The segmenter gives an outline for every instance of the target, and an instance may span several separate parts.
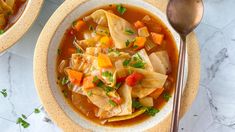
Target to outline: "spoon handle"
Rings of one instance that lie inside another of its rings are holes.
[[[177,79],[175,92],[174,95],[173,110],[171,124],[171,128],[170,132],[178,132],[179,118],[180,111],[181,97],[183,88],[184,76],[185,61],[186,51],[186,37],[185,35],[181,35],[180,48],[179,54],[178,67]]]

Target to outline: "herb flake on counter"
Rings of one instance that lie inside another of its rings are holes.
[[[117,7],[116,8],[118,12],[122,15],[128,10],[126,8],[121,5],[123,4],[119,4],[115,6]]]
[[[38,114],[39,112],[40,114],[40,110],[37,108],[35,108],[34,111],[34,113]]]
[[[6,89],[2,89],[0,92],[3,96],[5,98],[6,98],[8,94],[7,95],[7,90]]]
[[[27,128],[31,125],[26,121],[24,120],[28,118],[26,116],[22,114],[22,117],[19,117],[16,122],[16,124],[20,124],[23,128]]]

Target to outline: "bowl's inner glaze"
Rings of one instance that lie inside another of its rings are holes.
[[[66,30],[71,24],[71,23],[79,17],[93,9],[106,5],[111,4],[118,4],[121,2],[114,0],[88,0],[88,1],[78,6],[71,12],[67,16],[61,23],[59,27],[57,29],[52,39],[49,47],[48,56],[48,62],[47,60],[48,68],[47,73],[49,80],[50,87],[58,103],[63,110],[68,116],[71,119],[82,127],[98,131],[107,130],[111,129],[116,131],[121,130],[129,131],[133,130],[137,130],[140,131],[145,130],[154,126],[166,117],[168,116],[172,109],[173,99],[172,97],[169,101],[161,110],[155,117],[152,117],[145,121],[139,124],[132,125],[131,127],[119,128],[113,128],[105,126],[101,126],[94,123],[84,118],[74,111],[66,102],[66,101],[61,93],[59,86],[56,83],[57,79],[56,70],[56,66],[57,50],[62,40],[64,34]],[[129,0],[127,1],[122,1],[121,3],[125,4],[139,7],[144,9],[150,12],[154,15],[158,17],[168,28],[171,32],[176,42],[178,50],[179,48],[179,41],[180,41],[179,37],[175,31],[171,28],[165,16],[160,10],[149,4],[143,1],[137,0]],[[187,64],[186,66],[186,74],[187,72]],[[187,76],[184,81],[186,82],[187,78]]]

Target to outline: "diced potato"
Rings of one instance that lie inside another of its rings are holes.
[[[146,26],[145,27],[139,28],[138,31],[138,35],[141,37],[148,37],[150,35]]]
[[[152,107],[154,105],[153,102],[153,98],[151,97],[143,97],[145,98],[140,98],[139,101],[142,105],[148,107]]]
[[[105,35],[103,36],[109,35],[109,31],[108,27],[103,26],[99,25],[96,27],[96,33],[100,35]]]

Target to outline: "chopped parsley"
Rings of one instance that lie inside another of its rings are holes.
[[[115,107],[116,106],[118,105],[112,100],[109,100],[109,104],[110,104]]]
[[[69,81],[68,77],[63,77],[61,80],[61,84],[64,85],[68,84],[69,82]]]
[[[156,116],[154,115],[160,111],[160,110],[153,107],[147,107],[146,111],[145,112],[146,114],[152,116]]]
[[[133,46],[134,50],[135,49],[139,47],[136,45]]]
[[[61,49],[57,49],[57,54],[60,55],[61,55],[61,51],[62,53]]]
[[[131,60],[132,59],[127,59],[123,61],[123,66],[128,66],[130,64]]]
[[[125,32],[126,33],[130,35],[133,35],[135,32],[130,29],[126,29]]]
[[[92,94],[92,91],[88,91],[87,95],[90,96],[92,96],[93,92]]]
[[[65,98],[69,97],[68,96],[68,91],[66,90],[62,90],[62,92]]]
[[[168,93],[164,93],[163,96],[163,97],[165,101],[169,101],[169,100],[171,97],[172,96]]]
[[[7,90],[6,89],[2,89],[0,92],[6,99],[7,96]]]
[[[112,82],[113,82],[113,74],[111,72],[107,71],[103,72],[102,71],[102,76],[108,78],[109,81]]]
[[[106,86],[104,89],[106,93],[108,93],[114,90],[113,89],[113,88],[109,86]]]
[[[40,114],[40,110],[37,108],[35,108],[34,111],[34,113],[38,114],[39,112]]]
[[[0,35],[4,33],[4,30],[0,30]]]
[[[125,42],[127,48],[130,44],[130,41],[128,40]]]
[[[122,83],[120,82],[118,83],[116,83],[115,88],[115,89],[119,89],[121,87]]]
[[[94,83],[98,83],[96,82],[100,79],[96,76],[95,75],[92,82]]]
[[[81,49],[77,48],[76,51],[76,53],[83,53],[83,51]]]
[[[116,8],[118,12],[122,15],[128,10],[126,8],[121,5],[123,4],[119,4],[115,6],[117,7]]]
[[[94,27],[91,25],[89,25],[89,30],[92,31],[94,30]]]
[[[140,68],[144,69],[145,67],[145,63],[142,61],[138,61],[133,64],[131,66],[135,68]]]
[[[142,105],[139,101],[135,100],[133,100],[132,103],[132,107],[136,109],[138,109],[142,107]]]
[[[96,86],[101,87],[103,87],[104,84],[100,79],[97,84],[96,82]]]
[[[24,120],[28,118],[26,116],[22,114],[22,117],[19,117],[16,122],[16,124],[20,124],[23,128],[27,128],[31,125],[29,123]]]

